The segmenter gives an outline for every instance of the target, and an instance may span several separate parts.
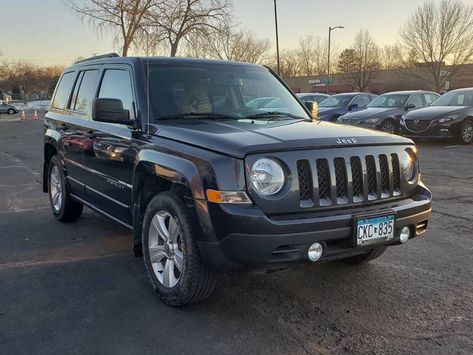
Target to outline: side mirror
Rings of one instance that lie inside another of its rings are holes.
[[[355,103],[356,104],[353,104],[349,105],[348,110],[349,111],[351,111],[359,108],[359,105]]]
[[[130,120],[129,116],[129,111],[123,109],[123,105],[121,100],[117,99],[105,98],[96,98],[93,103],[92,114],[92,118],[94,121],[121,124],[132,125],[134,121]]]
[[[413,109],[417,107],[415,106],[417,105],[410,103],[406,105],[405,108],[406,111],[410,109]]]
[[[318,103],[314,101],[305,101],[304,104],[309,111],[310,111],[313,118],[316,119],[318,115]]]

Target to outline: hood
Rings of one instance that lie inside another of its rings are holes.
[[[355,118],[359,119],[374,118],[380,118],[393,117],[400,116],[406,112],[401,108],[390,108],[374,107],[370,107],[361,110],[347,113],[342,117],[347,118]]]
[[[150,132],[154,135],[207,149],[239,158],[244,158],[247,154],[274,151],[309,149],[314,149],[322,147],[343,147],[357,145],[379,145],[412,144],[412,140],[398,136],[351,126],[340,125],[321,121],[299,121],[295,120],[287,121],[257,121],[253,123],[248,121],[235,121],[229,120],[221,121],[200,119],[180,120],[176,119],[150,125]],[[341,139],[350,138],[355,141],[348,144]]]
[[[409,112],[405,115],[405,119],[413,119],[426,120],[430,120],[438,118],[467,109],[472,109],[468,106],[431,106]]]

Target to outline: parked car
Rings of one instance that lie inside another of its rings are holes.
[[[0,106],[0,113],[14,114],[19,112],[18,108],[16,106],[4,103],[1,103]]]
[[[296,95],[299,99],[302,102],[306,102],[308,101],[313,102],[317,102],[318,104],[322,101],[329,97],[330,97],[330,95],[322,93],[297,93]]]
[[[58,221],[73,222],[80,217],[84,205],[129,228],[132,232],[135,255],[142,256],[151,283],[160,298],[168,305],[181,306],[205,300],[214,289],[216,273],[231,270],[280,270],[295,264],[341,260],[351,264],[365,262],[379,257],[388,246],[402,244],[424,232],[431,212],[431,193],[420,180],[416,147],[410,139],[398,136],[387,137],[378,132],[320,121],[314,124],[308,110],[270,69],[252,64],[179,58],[125,58],[109,55],[81,61],[65,70],[57,85],[49,111],[44,120],[44,145],[43,190],[48,193],[52,213]],[[258,97],[276,97],[279,101],[277,111],[255,109],[245,104],[244,95]]]
[[[251,100],[246,103],[246,106],[251,107],[249,108],[257,109],[262,107],[275,99],[274,97],[259,97],[261,98],[256,98]]]
[[[414,138],[418,137],[441,138],[455,138],[459,143],[466,144],[471,144],[473,141],[473,88],[459,89],[453,90],[441,96],[428,107],[408,113],[401,119],[401,123],[403,135]]]
[[[351,111],[357,111],[363,108],[371,102],[377,95],[367,93],[355,92],[351,93],[338,94],[331,96],[322,101],[319,105],[319,110],[318,119],[325,121],[336,122],[339,117],[344,114]]]
[[[365,128],[371,128],[381,130],[388,133],[400,133],[400,119],[402,115],[409,111],[418,109],[427,106],[441,95],[434,92],[426,91],[400,91],[395,92],[386,93],[378,97],[367,105],[365,109],[354,112],[350,112],[342,116],[338,120],[339,123],[354,125],[359,125]]]

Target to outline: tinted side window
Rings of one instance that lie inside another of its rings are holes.
[[[352,104],[358,104],[359,107],[366,106],[370,101],[369,97],[366,95],[357,95],[352,102]]]
[[[123,108],[130,111],[130,116],[133,109],[133,98],[131,80],[129,72],[125,70],[113,69],[107,69],[104,74],[101,85],[98,97],[101,98],[109,98],[120,99],[123,104]]]
[[[95,93],[96,81],[98,70],[88,70],[83,72],[82,79],[77,81],[76,86],[79,85],[79,88],[75,96],[71,102],[70,108],[75,111],[86,113],[90,110]]]
[[[410,98],[408,103],[410,104],[414,104],[417,108],[425,106],[424,105],[422,99],[422,95],[420,94],[415,94]]]
[[[69,97],[70,89],[72,82],[74,78],[74,72],[67,72],[69,73],[64,73],[59,82],[54,99],[51,106],[58,109],[64,109],[67,103]]]

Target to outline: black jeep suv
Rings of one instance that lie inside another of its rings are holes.
[[[122,58],[115,55],[108,55],[82,61],[65,70],[58,84],[44,123],[44,191],[49,193],[52,212],[58,221],[71,222],[80,217],[84,205],[132,229],[136,256],[142,254],[152,284],[163,301],[169,305],[180,306],[203,300],[209,296],[214,286],[216,272],[239,269],[278,270],[297,263],[330,261],[340,259],[350,263],[364,262],[380,256],[388,246],[402,243],[425,232],[431,209],[431,194],[420,180],[416,147],[410,139],[378,132],[312,120],[308,110],[270,69],[250,64],[188,59],[160,58]],[[251,108],[246,103],[260,97],[275,97],[282,101],[277,110]]]

